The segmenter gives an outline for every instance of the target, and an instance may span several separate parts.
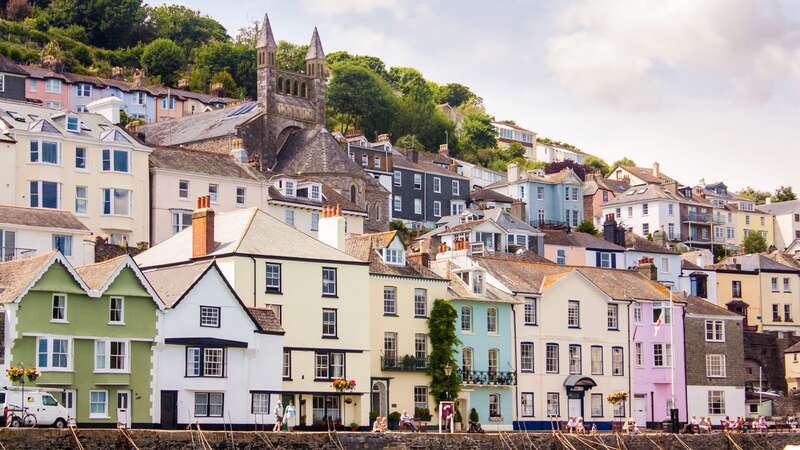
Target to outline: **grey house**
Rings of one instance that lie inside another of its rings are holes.
[[[743,340],[743,317],[700,297],[688,296],[687,302],[684,327],[686,351],[686,374],[688,409],[688,416],[710,417],[715,426],[724,416],[734,417],[746,416],[745,405],[745,370]]]
[[[25,101],[25,81],[28,73],[18,65],[0,55],[0,98],[14,100]]]
[[[396,148],[392,149],[393,167],[391,215],[392,220],[401,220],[415,227],[430,227],[444,216],[461,213],[466,207],[469,197],[469,179],[456,173],[457,164],[451,159],[441,155],[409,149]]]

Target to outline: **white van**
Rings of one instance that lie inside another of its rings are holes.
[[[36,417],[36,426],[54,426],[58,428],[62,428],[66,427],[69,419],[69,410],[63,406],[48,392],[32,390],[32,391],[25,390],[24,395],[24,407],[28,410],[26,411]],[[3,416],[8,420],[12,411],[16,417],[8,424],[11,426],[21,426],[23,417],[22,408],[22,390],[8,390],[4,392],[5,398],[3,404]]]

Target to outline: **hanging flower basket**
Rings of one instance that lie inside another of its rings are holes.
[[[628,396],[628,393],[624,391],[617,391],[613,392],[607,396],[607,401],[613,405],[621,403],[627,400]]]
[[[338,392],[353,391],[356,385],[356,381],[353,379],[348,380],[343,378],[337,378],[333,380],[331,386]]]
[[[13,382],[18,382],[22,380],[25,373],[25,369],[18,367],[13,367],[13,366],[6,369],[6,373],[8,378]]]
[[[39,378],[40,374],[40,372],[35,368],[30,368],[25,370],[25,374],[29,382],[34,382]]]
[[[354,403],[353,402],[352,398],[348,397],[344,399],[344,403],[349,405],[350,404]]]

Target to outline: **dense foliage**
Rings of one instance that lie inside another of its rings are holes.
[[[744,238],[743,243],[744,252],[748,254],[753,253],[761,253],[767,251],[767,244],[766,240],[762,234],[754,231],[751,232]]]
[[[455,347],[460,343],[455,331],[456,327],[457,312],[451,303],[442,299],[435,299],[428,321],[429,333],[432,349],[430,353],[430,363],[429,374],[431,378],[430,387],[431,394],[435,399],[436,404],[444,400],[456,399],[461,387],[460,376],[457,369],[458,365],[455,357],[456,353]],[[444,369],[449,366],[451,370],[450,376],[446,374]]]

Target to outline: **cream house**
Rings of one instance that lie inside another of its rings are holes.
[[[438,276],[424,265],[421,254],[406,257],[406,249],[396,231],[358,235],[348,235],[346,242],[347,253],[370,263],[370,297],[372,304],[370,323],[371,361],[371,410],[383,417],[394,411],[412,414],[426,410],[435,417],[435,406],[433,397],[429,395],[430,376],[426,373],[429,368],[428,356],[431,344],[428,335],[428,316],[435,300],[447,298],[448,281]]]
[[[283,355],[281,392],[284,405],[294,402],[297,413],[295,425],[327,429],[328,423],[368,425],[370,374],[370,329],[365,325],[370,321],[369,264],[344,253],[344,218],[325,207],[330,217],[320,219],[320,235],[325,242],[337,243],[335,247],[321,242],[257,208],[245,208],[215,215],[209,196],[198,198],[198,207],[192,214],[192,226],[178,233],[137,256],[138,264],[147,268],[181,265],[200,260],[214,259],[222,274],[245,305],[273,309],[285,330]],[[338,378],[353,380],[355,384],[351,390],[337,391],[331,383]]]
[[[324,205],[340,205],[342,215],[346,222],[346,232],[362,233],[366,213],[356,205],[350,202],[329,186],[314,178],[263,174],[254,166],[238,159],[236,150],[232,155],[205,151],[178,148],[158,147],[153,150],[150,160],[152,198],[151,209],[151,240],[154,245],[190,226],[193,202],[199,196],[210,195],[212,207],[219,213],[257,207],[315,238],[318,234],[320,217]],[[242,145],[239,138],[236,145]]]
[[[107,116],[91,113],[65,113],[34,104],[0,100],[0,140],[3,146],[12,151],[2,157],[3,168],[13,176],[0,182],[0,199],[11,204],[37,208],[60,209],[72,212],[95,235],[109,235],[111,243],[127,243],[149,242],[149,206],[148,159],[151,149],[141,144],[112,122],[114,113],[118,116],[119,105],[109,109]]]

